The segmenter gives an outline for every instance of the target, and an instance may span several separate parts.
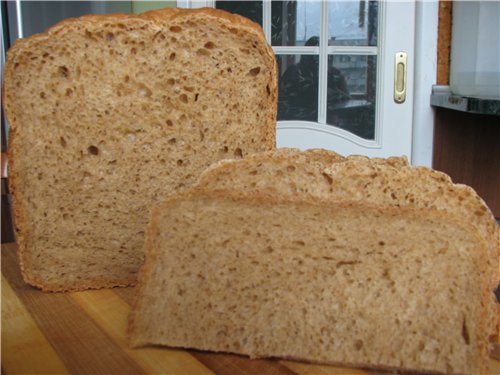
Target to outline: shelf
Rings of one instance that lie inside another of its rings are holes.
[[[500,115],[500,100],[498,99],[465,96],[453,94],[450,90],[449,86],[434,85],[432,90],[431,99],[431,105],[435,107],[447,108],[453,110],[471,113],[493,115]]]

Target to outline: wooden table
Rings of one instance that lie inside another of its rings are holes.
[[[19,374],[176,374],[266,374],[341,375],[384,374],[381,372],[312,365],[297,362],[277,360],[251,360],[245,357],[234,355],[209,353],[191,350],[174,350],[156,347],[130,349],[127,345],[125,330],[127,318],[133,298],[133,288],[120,288],[72,293],[46,294],[25,284],[22,279],[15,254],[15,244],[4,244],[1,249],[2,275],[2,346],[2,375]],[[491,359],[492,374],[500,374],[500,362]]]

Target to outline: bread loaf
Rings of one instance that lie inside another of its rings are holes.
[[[258,193],[275,193],[292,197],[297,194],[306,194],[312,197],[325,198],[332,200],[353,200],[398,207],[402,206],[443,211],[462,219],[477,230],[486,241],[492,260],[500,255],[500,238],[498,238],[498,227],[492,214],[488,207],[472,188],[466,185],[453,183],[448,175],[425,167],[411,167],[405,157],[369,158],[362,156],[352,156],[345,158],[333,152],[319,149],[315,150],[300,151],[296,149],[282,148],[257,154],[238,161],[224,160],[213,165],[201,174],[197,185],[203,188],[214,189],[235,189]],[[492,288],[496,286],[500,277],[500,270],[495,263],[492,268],[494,272],[490,273]]]
[[[139,266],[143,260],[143,234],[153,204],[193,183],[201,172],[213,162],[228,158],[240,158],[251,153],[272,149],[275,145],[276,92],[277,76],[274,56],[259,26],[242,17],[211,9],[193,10],[167,9],[136,15],[87,16],[64,21],[42,34],[20,40],[8,51],[4,87],[5,108],[10,124],[10,181],[13,194],[19,255],[24,277],[27,282],[48,291],[76,290],[134,284]]]
[[[403,158],[373,159],[358,157],[344,158],[321,151],[277,150],[236,161],[222,162],[203,173],[198,185],[156,206],[146,233],[146,261],[141,271],[137,303],[130,316],[129,329],[132,346],[156,344],[244,354],[253,357],[277,357],[350,366],[444,373],[487,374],[489,338],[496,333],[497,316],[493,291],[499,280],[499,231],[488,209],[472,190],[452,183],[445,175],[423,168],[410,167]]]

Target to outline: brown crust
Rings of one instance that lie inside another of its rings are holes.
[[[273,194],[269,194],[240,191],[227,189],[206,189],[201,186],[193,186],[192,188],[171,196],[159,204],[154,207],[151,217],[150,223],[155,221],[160,212],[168,209],[168,207],[176,202],[188,199],[193,199],[222,198],[237,201],[255,202],[261,204],[283,204],[308,205],[324,207],[326,206],[359,207],[398,215],[405,213],[413,214],[419,217],[438,217],[449,222],[452,222],[465,230],[469,231],[469,226],[464,221],[448,212],[410,206],[399,206],[376,204],[354,200],[340,200],[334,201],[327,199],[317,197],[303,196],[284,196]],[[480,241],[479,235],[476,231],[472,231],[473,235]],[[145,248],[147,256],[148,251]]]
[[[138,15],[124,14],[88,15],[77,18],[69,18],[58,23],[43,33],[37,34],[25,39],[18,39],[8,51],[5,72],[6,79],[13,74],[13,68],[19,53],[41,40],[66,31],[68,26],[72,26],[76,23],[117,22],[129,20],[148,21],[162,27],[173,21],[191,17],[195,15],[222,20],[227,23],[228,28],[233,27],[247,34],[253,34],[258,39],[264,42],[262,51],[269,67],[269,76],[270,88],[272,93],[271,104],[274,109],[269,116],[266,132],[266,148],[274,148],[276,143],[275,134],[275,129],[277,102],[277,66],[272,49],[265,41],[264,35],[260,26],[244,17],[221,10],[211,8],[191,9],[183,9],[167,8],[146,12]],[[134,284],[131,280],[122,280],[110,281],[94,280],[83,283],[79,286],[47,285],[33,275],[25,265],[24,254],[28,251],[30,235],[28,221],[21,202],[22,198],[16,192],[16,186],[23,184],[15,173],[11,173],[9,180],[9,187],[12,193],[13,211],[18,248],[18,257],[24,280],[28,283],[45,291],[74,291],[79,290],[105,288],[113,286],[126,286]],[[15,119],[9,98],[5,91],[5,84],[2,88],[3,103],[6,114],[10,122],[9,151],[9,161],[11,164],[16,157],[16,148],[15,144],[20,125]]]
[[[18,49],[22,48],[24,44],[36,42],[37,40],[46,38],[53,34],[57,34],[65,29],[67,25],[72,25],[76,22],[89,23],[110,21],[115,22],[129,20],[143,20],[152,21],[160,26],[178,18],[188,17],[199,14],[219,19],[224,19],[232,23],[237,27],[246,28],[245,31],[260,34],[259,37],[264,39],[264,35],[260,25],[242,16],[218,9],[210,8],[185,9],[179,8],[165,8],[163,9],[149,11],[139,14],[126,14],[122,13],[108,14],[90,14],[75,18],[68,18],[61,21],[51,27],[44,32],[33,35],[28,38],[17,39],[9,50],[8,54],[12,54]],[[268,48],[272,51],[271,47]]]
[[[45,284],[35,278],[28,272],[23,274],[23,278],[25,282],[33,286],[38,288],[44,292],[52,293],[63,292],[75,292],[84,291],[90,289],[102,289],[118,287],[129,287],[137,285],[137,280],[133,279],[121,279],[102,281],[104,280],[88,280],[73,286],[72,285],[54,284]]]
[[[366,363],[355,363],[331,361],[316,361],[305,358],[291,356],[277,357],[262,355],[250,355],[244,352],[233,352],[209,350],[201,347],[195,347],[173,346],[168,345],[166,347],[174,349],[181,349],[188,350],[192,349],[205,351],[211,353],[219,353],[234,354],[247,357],[252,360],[255,359],[268,359],[272,360],[276,359],[290,361],[295,361],[315,365],[321,365],[341,367],[345,367],[353,369],[359,369],[380,370],[386,372],[390,372],[406,374],[427,374],[431,375],[436,374],[440,374],[455,375],[449,373],[426,370],[418,370],[407,368],[403,368],[392,366],[372,366]],[[136,346],[137,348],[141,347],[153,346],[157,344],[147,342]],[[486,375],[487,372],[483,373]]]

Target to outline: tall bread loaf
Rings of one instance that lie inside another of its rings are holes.
[[[259,26],[242,17],[211,9],[193,10],[166,9],[137,15],[86,16],[61,22],[44,33],[20,40],[9,50],[5,69],[4,104],[10,124],[10,180],[13,197],[19,255],[24,278],[29,283],[48,291],[76,290],[134,284],[139,266],[143,260],[143,236],[152,204],[192,184],[201,172],[213,162],[227,158],[240,158],[248,154],[272,149],[275,145],[277,74],[275,58]]]
[[[428,169],[410,167],[404,158],[374,159],[359,157],[344,158],[324,151],[275,150],[236,161],[223,161],[205,171],[192,189],[169,199],[155,208],[146,235],[146,261],[141,273],[137,303],[130,317],[129,329],[132,345],[156,344],[244,354],[253,357],[278,357],[352,366],[444,373],[486,374],[490,339],[497,334],[498,317],[493,291],[499,280],[499,230],[489,210],[472,189],[453,184],[447,176]]]

